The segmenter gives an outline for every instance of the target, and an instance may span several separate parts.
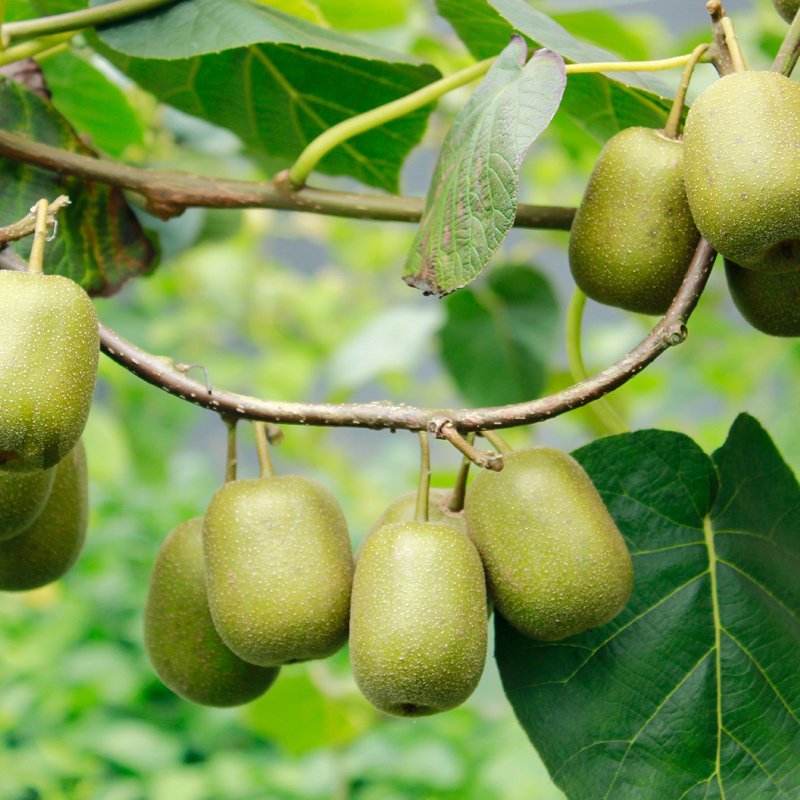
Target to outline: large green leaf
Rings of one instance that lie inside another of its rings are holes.
[[[131,277],[148,272],[152,267],[155,254],[153,247],[142,231],[120,190],[103,184],[88,182],[7,159],[0,159],[0,219],[4,225],[20,220],[40,198],[54,200],[58,195],[67,194],[72,204],[59,214],[57,235],[45,250],[45,271],[66,275],[94,294],[111,294]],[[42,143],[72,151],[90,154],[68,122],[48,102],[18,83],[2,77],[0,81],[0,129],[23,135]],[[30,237],[13,246],[26,258],[30,250]]]
[[[437,9],[453,26],[456,32],[474,56],[480,59],[496,55],[505,45],[514,30],[524,35],[532,46],[545,47],[559,53],[568,62],[579,63],[619,61],[617,56],[596,46],[581,42],[550,17],[534,9],[522,0],[435,0]],[[601,74],[578,74],[569,76],[561,107],[599,140],[604,141],[626,127],[637,125],[659,128],[664,126],[671,103],[672,92],[663,82],[647,73],[615,72],[611,78]]]
[[[502,405],[527,401],[540,395],[546,383],[548,364],[552,358],[558,315],[558,306],[554,290],[546,278],[538,272],[526,266],[507,265],[492,271],[486,282],[456,293],[446,299],[447,318],[439,334],[441,357],[449,373],[467,404],[474,407]]]
[[[435,68],[263,5],[243,0],[185,0],[134,20],[100,29],[98,49],[115,65],[164,102],[235,132],[255,153],[265,153],[288,167],[310,141],[334,124],[417,90],[441,76]],[[317,167],[323,172],[353,176],[366,184],[396,192],[400,166],[424,132],[432,105],[351,139],[325,157]]]
[[[118,158],[130,144],[144,144],[143,127],[121,89],[111,82],[98,70],[88,62],[73,52],[68,51],[48,58],[43,62],[42,67],[55,106],[81,134],[88,134],[96,147]]]
[[[735,421],[725,445],[709,459],[686,435],[661,431],[645,431],[601,439],[573,453],[593,479],[631,549],[635,572],[635,590],[625,610],[607,626],[558,642],[544,643],[526,639],[498,619],[497,656],[506,691],[522,724],[545,761],[555,781],[572,800],[710,800],[797,800],[800,790],[800,487],[768,436],[754,419],[743,414]]]
[[[428,294],[447,294],[471,282],[484,268],[511,228],[516,215],[519,184],[519,169],[527,150],[549,124],[559,105],[566,81],[563,60],[553,52],[539,50],[526,64],[527,47],[521,36],[513,36],[511,42],[503,51],[458,115],[445,140],[433,176],[420,226],[403,270],[404,281]]]

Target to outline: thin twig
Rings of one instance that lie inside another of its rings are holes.
[[[146,353],[102,324],[100,328],[101,348],[106,355],[145,381],[196,405],[238,417],[275,423],[380,429],[439,430],[448,421],[462,435],[468,432],[521,426],[553,418],[594,401],[627,382],[669,348],[684,341],[687,334],[685,324],[696,305],[710,274],[716,253],[705,240],[701,239],[685,279],[665,316],[639,345],[618,361],[601,372],[557,393],[524,403],[500,407],[449,410],[417,408],[408,405],[379,402],[356,404],[325,404],[267,401],[214,388],[210,395],[205,385],[178,370],[171,359]],[[0,251],[0,267],[21,270],[27,268],[24,261],[7,247]]]
[[[37,215],[33,207],[20,221],[4,227],[0,227],[0,245],[19,240],[33,234],[35,230]],[[49,204],[47,215],[47,226],[50,227],[54,226],[57,214],[71,202],[66,195],[61,195]]]
[[[493,451],[481,451],[463,437],[449,419],[440,425],[433,423],[434,433],[439,438],[445,438],[452,444],[464,455],[479,467],[495,471],[501,471],[504,465],[503,456]]]
[[[210,179],[174,170],[148,170],[99,159],[34,142],[16,134],[0,131],[0,155],[62,174],[113,185],[133,191],[144,196],[148,210],[164,219],[179,215],[188,207],[239,208],[266,208],[299,211],[354,218],[411,222],[419,222],[426,199],[385,195],[336,192],[307,187],[293,191],[277,185],[272,181],[256,182]],[[569,230],[575,213],[575,208],[519,205],[515,221],[515,226],[527,228]]]

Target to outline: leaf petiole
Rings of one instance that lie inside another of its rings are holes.
[[[302,187],[310,174],[322,158],[336,147],[353,137],[385,124],[413,112],[434,101],[445,94],[485,75],[497,57],[493,57],[481,61],[403,97],[346,120],[326,130],[307,145],[288,172],[289,183],[296,188]],[[565,65],[567,74],[625,71],[656,71],[684,66],[694,57],[692,53],[671,58],[649,61],[621,62],[603,62]]]

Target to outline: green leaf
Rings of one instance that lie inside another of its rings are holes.
[[[247,0],[184,0],[134,21],[101,28],[92,40],[102,54],[125,73],[164,102],[235,132],[252,150],[277,158],[282,166],[289,166],[312,139],[337,123],[415,91],[440,77],[438,70],[407,57]],[[369,185],[396,192],[400,167],[410,150],[421,140],[432,105],[361,135],[336,148],[319,163],[318,169],[329,174],[349,175]]]
[[[42,67],[55,108],[68,119],[78,132],[89,135],[98,148],[118,157],[129,144],[143,144],[143,131],[140,123],[123,92],[92,65],[70,50],[47,59],[43,62]]]
[[[454,294],[446,299],[447,319],[439,334],[441,357],[449,373],[467,404],[474,407],[502,405],[526,401],[539,396],[545,387],[548,364],[552,357],[558,314],[557,299],[551,286],[543,275],[526,266],[507,265],[492,271],[486,283]]]
[[[143,232],[119,189],[101,184],[88,182],[7,159],[0,159],[0,219],[4,225],[20,220],[40,198],[51,200],[62,194],[69,196],[72,204],[59,214],[57,236],[45,249],[45,271],[65,275],[78,283],[92,294],[112,295],[129,278],[151,271],[155,255],[153,247]],[[38,142],[75,152],[92,154],[80,141],[69,123],[46,101],[20,84],[1,78],[0,83],[0,128],[28,137]],[[12,246],[27,259],[31,243],[29,238]]]
[[[703,798],[746,800],[800,797],[800,562],[800,486],[761,426],[744,414],[734,422],[725,445],[709,459],[686,435],[662,431],[644,431],[601,439],[573,453],[593,479],[631,549],[635,573],[635,590],[624,612],[605,626],[560,642],[543,643],[524,638],[498,619],[497,655],[504,686],[522,724],[542,756],[554,780],[572,800],[699,800]]]
[[[435,0],[437,9],[453,26],[456,32],[476,58],[482,59],[493,55],[505,46],[509,35],[515,30],[524,35],[533,47],[545,47],[559,53],[567,62],[579,63],[619,61],[617,56],[596,46],[580,42],[550,17],[532,8],[522,0]],[[636,125],[659,128],[664,126],[671,105],[673,92],[661,81],[645,73],[616,73],[611,78],[601,74],[578,74],[569,76],[561,107],[599,141],[605,141],[622,129]]]
[[[549,124],[560,102],[566,79],[562,59],[555,53],[539,50],[526,64],[527,50],[523,37],[514,36],[459,113],[444,142],[431,183],[422,220],[403,270],[404,281],[428,294],[447,294],[470,283],[485,267],[512,227],[517,207],[520,165],[529,147]]]

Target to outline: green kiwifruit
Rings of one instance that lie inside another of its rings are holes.
[[[700,237],[692,219],[683,182],[683,142],[666,136],[663,131],[634,127],[620,131],[607,142],[597,160],[571,229],[569,244],[570,267],[576,284],[589,297],[601,303],[641,313],[662,314],[668,309],[684,278]]]
[[[485,665],[487,642],[486,598],[484,573],[477,551],[468,538],[449,525],[411,521],[384,525],[370,535],[358,560],[354,579],[350,627],[350,660],[356,683],[369,701],[387,713],[402,716],[423,716],[447,710],[461,704],[476,688]]]
[[[698,229],[719,253],[745,268],[771,272],[791,271],[800,268],[800,86],[794,81],[773,71],[744,71],[723,76],[700,94],[688,113],[684,135],[685,147],[684,176],[689,204]]]
[[[778,12],[788,23],[792,22],[800,6],[800,0],[772,0],[772,4]]]
[[[329,656],[341,648],[347,638],[350,593],[353,569],[353,558],[345,518],[333,495],[320,482],[300,476],[290,475],[228,482],[217,491],[207,509],[204,526],[204,546],[209,602],[214,623],[224,642],[242,659],[265,667]]]
[[[99,348],[98,320],[94,307],[85,291],[68,278],[56,275],[1,271],[0,276],[0,431],[0,469],[27,472],[53,467],[74,448],[84,428],[95,387]]]
[[[21,591],[38,588],[59,579],[73,566],[79,555],[84,542],[88,517],[87,477],[85,452],[81,441],[57,466],[52,489],[42,512],[28,528],[13,538],[0,542],[0,590]]]
[[[240,705],[259,697],[272,685],[279,672],[279,667],[260,667],[240,659],[223,642],[214,626],[209,609],[206,589],[202,539],[203,519],[198,517],[182,523],[169,534],[159,550],[150,580],[144,614],[144,642],[148,657],[160,680],[169,688],[183,698],[202,705],[224,707]]]
[[[725,258],[725,268],[729,290],[736,306],[744,318],[754,327],[760,331],[773,336],[795,337],[800,336],[800,270],[789,272],[776,273],[760,272],[743,268]]]
[[[521,633],[540,640],[557,640],[606,623],[623,609],[632,591],[633,573],[630,555],[623,539],[586,472],[570,455],[550,447],[533,447],[506,455],[502,472],[482,471],[468,487],[465,503],[467,531],[483,558],[489,590],[498,612]]]
[[[32,524],[42,511],[49,496],[55,475],[55,467],[47,470],[25,473],[16,473],[0,472],[0,541],[11,538],[22,532]]]
[[[453,493],[448,490],[437,488],[429,489],[428,521],[449,525],[465,533],[466,529],[463,512],[453,512],[449,510],[448,505]],[[413,490],[399,497],[390,504],[375,523],[369,535],[383,525],[399,522],[414,520],[416,512],[417,491]]]

